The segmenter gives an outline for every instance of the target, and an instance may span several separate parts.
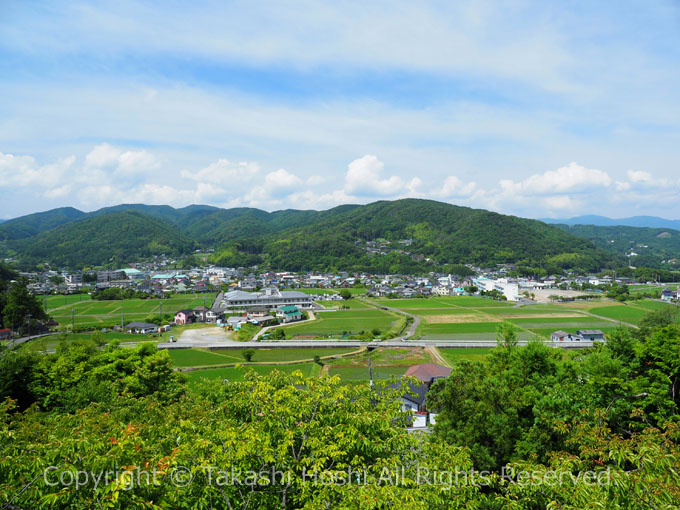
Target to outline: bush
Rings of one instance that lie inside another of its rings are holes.
[[[250,348],[243,351],[242,354],[246,362],[251,362],[256,352],[255,349]]]

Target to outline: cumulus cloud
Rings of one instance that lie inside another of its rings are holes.
[[[406,183],[401,177],[394,175],[381,180],[381,174],[384,168],[384,163],[378,159],[375,155],[366,155],[362,157],[354,160],[349,164],[345,178],[345,192],[350,195],[359,196],[381,196],[381,197],[398,195],[404,192],[416,192],[418,187],[421,183],[420,179],[415,178]]]
[[[38,186],[42,188],[57,186],[75,162],[75,157],[69,157],[61,159],[55,163],[41,166],[37,164],[36,160],[30,156],[19,156],[0,152],[0,187],[18,186],[19,187]]]
[[[241,162],[233,163],[226,159],[219,159],[206,167],[196,172],[187,170],[181,170],[181,176],[185,178],[201,182],[232,186],[237,182],[249,181],[259,173],[260,169],[259,165],[254,162]]]
[[[612,183],[612,178],[605,172],[600,170],[587,168],[575,162],[571,162],[567,165],[556,170],[549,170],[542,174],[535,174],[522,181],[501,180],[499,184],[504,192],[529,196],[550,193],[550,194],[587,191],[596,188],[609,187]]]
[[[115,172],[121,174],[134,175],[147,173],[160,167],[160,163],[154,155],[145,150],[137,151],[125,151],[105,143],[95,146],[85,158],[85,170],[106,170]]]
[[[252,205],[264,204],[269,201],[278,204],[281,199],[291,194],[294,190],[299,189],[303,182],[301,178],[294,174],[284,169],[280,169],[267,174],[262,185],[253,188],[245,197],[245,201]]]
[[[477,184],[474,182],[470,182],[466,183],[456,176],[450,176],[445,179],[442,188],[432,193],[433,196],[441,198],[465,198],[469,197],[479,190]]]

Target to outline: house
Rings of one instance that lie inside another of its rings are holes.
[[[141,322],[130,322],[125,326],[125,330],[129,333],[143,334],[154,333],[158,331],[158,327],[156,324]]]
[[[671,301],[672,299],[676,297],[676,293],[670,289],[667,289],[667,288],[662,290],[661,295],[661,299],[664,301]]]
[[[553,342],[576,341],[580,341],[584,339],[579,335],[570,333],[563,331],[556,331],[551,334],[551,341]]]
[[[210,309],[206,311],[205,317],[205,321],[211,323],[216,323],[216,322],[224,317],[224,313],[222,311],[213,309]]]
[[[174,318],[175,323],[179,325],[184,324],[190,324],[196,322],[196,316],[192,309],[179,310],[175,315],[175,320]]]
[[[596,342],[597,341],[606,341],[605,334],[600,330],[577,330],[577,334],[583,338],[584,340]]]
[[[0,329],[0,340],[7,340],[11,338],[11,330],[8,328],[2,328],[4,329]]]
[[[449,376],[451,372],[451,368],[431,363],[424,363],[426,364],[414,365],[409,368],[404,375],[406,377],[414,377],[422,382],[428,389],[436,380],[445,378]]]
[[[207,307],[201,305],[194,308],[193,311],[197,322],[206,322],[207,320],[207,314],[209,310]]]
[[[241,325],[246,323],[247,322],[247,318],[246,317],[238,316],[232,316],[227,318],[226,323],[227,327],[230,329],[236,330],[240,329]]]
[[[426,398],[429,387],[425,384],[421,384],[409,382],[408,385],[408,389],[405,394],[401,396],[401,410],[418,412],[419,411],[424,411]],[[390,387],[397,387],[400,385],[397,384]]]
[[[250,318],[249,318],[248,322],[258,326],[264,326],[275,322],[276,320],[275,316],[269,315],[265,315],[267,316],[261,316]]]
[[[299,309],[296,306],[290,305],[279,307],[276,313],[276,317],[282,322],[285,323],[302,320],[302,315]]]

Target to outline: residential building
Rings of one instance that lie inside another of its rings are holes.
[[[300,320],[302,319],[302,315],[299,309],[296,306],[290,305],[279,307],[276,313],[276,317],[283,323],[287,323]]]
[[[129,333],[146,334],[150,333],[154,333],[158,331],[158,327],[156,324],[141,322],[132,322],[125,325],[125,330]]]
[[[181,310],[176,313],[175,316],[174,322],[179,325],[184,324],[190,324],[196,322],[196,316],[192,309],[184,309],[186,310]]]
[[[605,334],[600,330],[592,329],[594,330],[577,330],[577,334],[585,340],[596,342],[597,341],[606,341]]]
[[[563,331],[556,331],[551,334],[551,342],[580,341],[584,339],[580,335]]]

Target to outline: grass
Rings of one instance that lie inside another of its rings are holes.
[[[218,379],[226,379],[230,381],[243,381],[246,373],[251,370],[261,375],[265,375],[275,370],[287,373],[291,373],[298,370],[302,372],[305,376],[312,377],[318,376],[321,368],[317,363],[303,363],[302,364],[286,365],[255,365],[235,367],[230,367],[191,371],[185,373],[190,384],[195,383],[203,379],[213,380]]]
[[[349,381],[369,381],[369,372],[368,367],[350,366],[334,366],[329,368],[329,375],[332,376],[339,375],[342,380]],[[404,375],[408,367],[404,366],[380,366],[376,367],[373,367],[373,379],[389,379],[393,377],[400,377]]]
[[[344,331],[354,334],[374,329],[378,329],[384,332],[390,330],[398,324],[401,318],[392,313],[379,310],[355,310],[331,312],[316,312],[317,320],[298,325],[286,327],[285,330],[288,337],[341,336]]]
[[[629,305],[613,305],[615,306],[600,307],[592,312],[598,315],[620,321],[634,324],[638,324],[647,311],[641,308]]]
[[[243,354],[243,350],[216,350],[212,351],[203,349],[171,349],[167,351],[176,367],[191,367],[238,363],[246,364]],[[281,362],[313,359],[316,354],[321,357],[345,354],[353,351],[356,349],[342,348],[314,349],[283,349],[256,349],[251,362]]]
[[[373,308],[368,304],[358,300],[352,299],[347,300],[339,301],[317,301],[317,303],[321,305],[325,308],[332,309],[338,309],[343,306],[347,307],[350,309],[360,309]]]
[[[65,306],[72,304],[91,300],[91,296],[86,293],[79,293],[81,294],[58,295],[37,296],[38,299],[42,304],[47,303],[47,312],[58,307]]]
[[[462,360],[479,361],[483,360],[494,348],[438,348],[438,350],[442,356],[444,358],[451,363]]]
[[[128,300],[96,301],[91,300],[75,302],[68,306],[56,309],[50,313],[56,321],[63,325],[70,325],[72,318],[72,309],[75,313],[74,322],[78,325],[90,325],[95,326],[107,324],[119,324],[123,315],[125,322],[136,321],[143,321],[148,315],[161,312],[161,299],[130,299]],[[169,313],[173,314],[182,309],[194,307],[205,304],[210,307],[216,294],[208,293],[206,294],[178,294],[162,300],[162,309],[164,314]]]
[[[336,294],[339,292],[335,289],[315,288],[302,288],[298,289],[290,289],[304,293],[308,295],[315,295],[332,294]]]

